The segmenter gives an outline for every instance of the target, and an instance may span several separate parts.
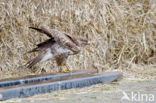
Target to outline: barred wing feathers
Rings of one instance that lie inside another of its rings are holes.
[[[77,39],[76,37],[64,32],[59,31],[55,29],[48,29],[47,27],[43,27],[43,25],[41,28],[29,27],[30,28],[38,31],[45,34],[49,37],[54,39],[55,41],[56,42],[60,45],[67,48],[71,50],[75,53],[81,52],[80,51],[80,45],[78,41],[78,37]]]

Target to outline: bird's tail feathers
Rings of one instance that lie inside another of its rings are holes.
[[[43,56],[38,55],[40,56],[38,56],[35,58],[31,60],[26,64],[28,68],[30,68],[36,64],[37,63],[41,61],[42,57]]]
[[[37,52],[38,50],[38,48],[35,48],[27,52],[28,53]]]

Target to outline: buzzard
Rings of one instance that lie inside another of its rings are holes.
[[[30,28],[38,31],[38,32],[46,34],[49,38],[49,39],[45,41],[38,44],[37,43],[37,47],[30,51],[28,52],[30,53],[34,52],[38,52],[38,56],[35,58],[31,60],[27,63],[27,67],[30,68],[36,64],[36,63],[45,61],[49,59],[56,60],[57,65],[60,67],[62,73],[63,72],[70,72],[71,70],[67,64],[66,65],[66,61],[68,57],[68,56],[73,55],[79,54],[78,53],[82,50],[80,49],[86,45],[89,45],[88,40],[84,38],[75,37],[74,35],[70,35],[70,34],[65,32],[59,31],[55,29],[49,29],[46,27],[43,26],[39,28],[33,27],[28,27]]]

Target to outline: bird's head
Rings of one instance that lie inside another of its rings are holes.
[[[80,45],[83,47],[87,45],[90,45],[87,39],[83,38],[80,38],[79,41],[80,41]]]

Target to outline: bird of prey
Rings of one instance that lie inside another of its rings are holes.
[[[46,34],[49,38],[49,39],[45,41],[38,44],[37,43],[37,47],[30,51],[28,52],[30,53],[34,52],[38,52],[38,56],[35,58],[31,60],[27,63],[27,67],[30,68],[36,64],[36,63],[45,61],[49,59],[56,60],[57,65],[60,67],[61,72],[71,72],[71,70],[67,64],[66,65],[66,61],[68,57],[68,56],[78,54],[84,46],[89,44],[87,39],[83,38],[80,38],[65,32],[59,31],[55,29],[50,29],[44,26],[39,27],[41,28],[32,27],[28,27],[30,28],[38,31],[38,32]]]

